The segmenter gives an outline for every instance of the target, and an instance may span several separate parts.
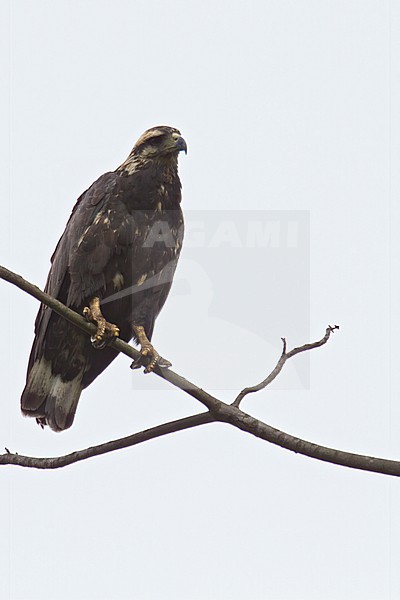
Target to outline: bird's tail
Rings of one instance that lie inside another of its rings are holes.
[[[83,372],[72,380],[66,381],[59,375],[52,373],[51,363],[42,358],[36,360],[28,373],[26,385],[21,397],[21,409],[23,414],[27,416],[36,417],[40,424],[46,424],[53,430],[58,432],[67,429],[72,425],[82,388],[82,382]]]

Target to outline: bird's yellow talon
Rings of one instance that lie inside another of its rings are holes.
[[[156,366],[165,367],[163,368],[172,366],[170,362],[160,356],[153,346],[150,342],[144,330],[143,326],[134,326],[134,331],[137,341],[141,344],[140,354],[141,356],[132,363],[131,368],[136,369],[141,366],[145,366],[144,372],[145,374],[152,372]],[[145,361],[141,363],[141,359],[146,359]]]
[[[105,347],[107,343],[112,339],[119,336],[120,332],[119,328],[115,325],[106,321],[101,312],[100,305],[100,299],[97,296],[90,301],[90,306],[83,309],[83,314],[87,320],[93,323],[97,326],[97,330],[94,336],[91,338],[93,346],[97,349],[101,349]]]

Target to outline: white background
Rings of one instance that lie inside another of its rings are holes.
[[[0,98],[2,210],[1,215],[1,263],[43,287],[52,252],[78,195],[98,176],[122,163],[138,136],[151,125],[166,124],[180,128],[190,151],[179,159],[185,210],[310,210],[311,234],[310,339],[321,337],[328,322],[342,327],[326,347],[311,354],[311,389],[284,389],[290,368],[280,376],[280,387],[245,399],[243,409],[274,426],[314,442],[348,451],[400,459],[400,242],[399,179],[399,72],[400,8],[398,2],[338,0],[214,2],[91,0],[3,0],[0,5],[2,94]],[[5,467],[0,469],[0,598],[18,600],[192,600],[258,599],[287,600],[395,599],[400,595],[399,480],[346,469],[292,454],[224,425],[212,424],[51,472]],[[120,357],[83,395],[73,428],[57,435],[20,416],[19,405],[38,303],[9,284],[1,283],[1,380],[0,447],[35,456],[57,456],[201,410],[191,398],[163,384],[154,389],[150,378],[130,371],[128,358]],[[154,341],[177,371],[203,385],[205,365],[192,357],[211,352],[212,370],[219,355],[227,390],[217,390],[223,400],[233,399],[230,379],[237,370],[224,355],[224,341],[229,338],[229,354],[246,356],[240,375],[245,386],[265,376],[280,350],[267,355],[239,334],[235,339],[209,315],[214,336],[204,335],[205,320],[196,318],[209,299],[200,284],[194,301],[172,293],[157,323]],[[251,298],[252,264],[234,271],[236,293],[225,301],[237,304],[238,321],[245,331],[247,298]],[[287,297],[279,314],[259,314],[260,323],[286,322]],[[289,325],[282,331],[291,346],[307,342]],[[281,283],[262,272],[265,296]],[[297,309],[294,289],[288,324]]]

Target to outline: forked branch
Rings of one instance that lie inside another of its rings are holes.
[[[265,388],[281,371],[287,359],[301,352],[321,346],[327,342],[335,327],[327,327],[325,336],[317,342],[299,347],[287,352],[285,339],[282,354],[275,368],[264,381],[257,385],[242,391],[230,406],[169,369],[154,369],[156,374],[201,402],[208,410],[203,413],[194,415],[168,423],[116,440],[58,457],[48,458],[30,457],[11,452],[7,449],[0,457],[0,465],[14,465],[44,469],[52,469],[62,467],[95,456],[130,446],[174,432],[217,421],[228,423],[259,438],[300,454],[335,464],[372,472],[400,476],[400,462],[350,453],[318,445],[298,438],[276,429],[240,410],[239,405],[245,395]],[[0,266],[0,278],[10,282],[48,306],[69,321],[89,334],[93,334],[95,326],[88,323],[85,319],[18,275]],[[137,358],[139,352],[121,340],[111,342],[115,349],[133,359]]]
[[[263,381],[256,385],[245,388],[241,391],[233,402],[232,406],[238,407],[243,399],[247,394],[253,393],[261,390],[268,386],[279,374],[287,360],[295,355],[324,345],[328,340],[332,332],[340,328],[337,324],[334,326],[328,326],[325,334],[323,338],[313,343],[304,344],[303,346],[295,348],[288,352],[286,350],[286,339],[282,337],[283,347],[282,353],[275,367],[272,371]]]

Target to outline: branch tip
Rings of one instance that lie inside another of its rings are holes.
[[[288,352],[287,351],[286,337],[282,337],[283,348],[282,353],[274,369],[263,381],[256,385],[245,388],[238,394],[231,406],[238,407],[243,399],[247,394],[256,392],[261,390],[268,386],[280,373],[287,359],[300,353],[306,351],[319,347],[325,344],[334,330],[339,329],[338,325],[331,326],[329,325],[326,330],[324,337],[320,340],[316,342],[303,345],[303,346],[295,348]]]

